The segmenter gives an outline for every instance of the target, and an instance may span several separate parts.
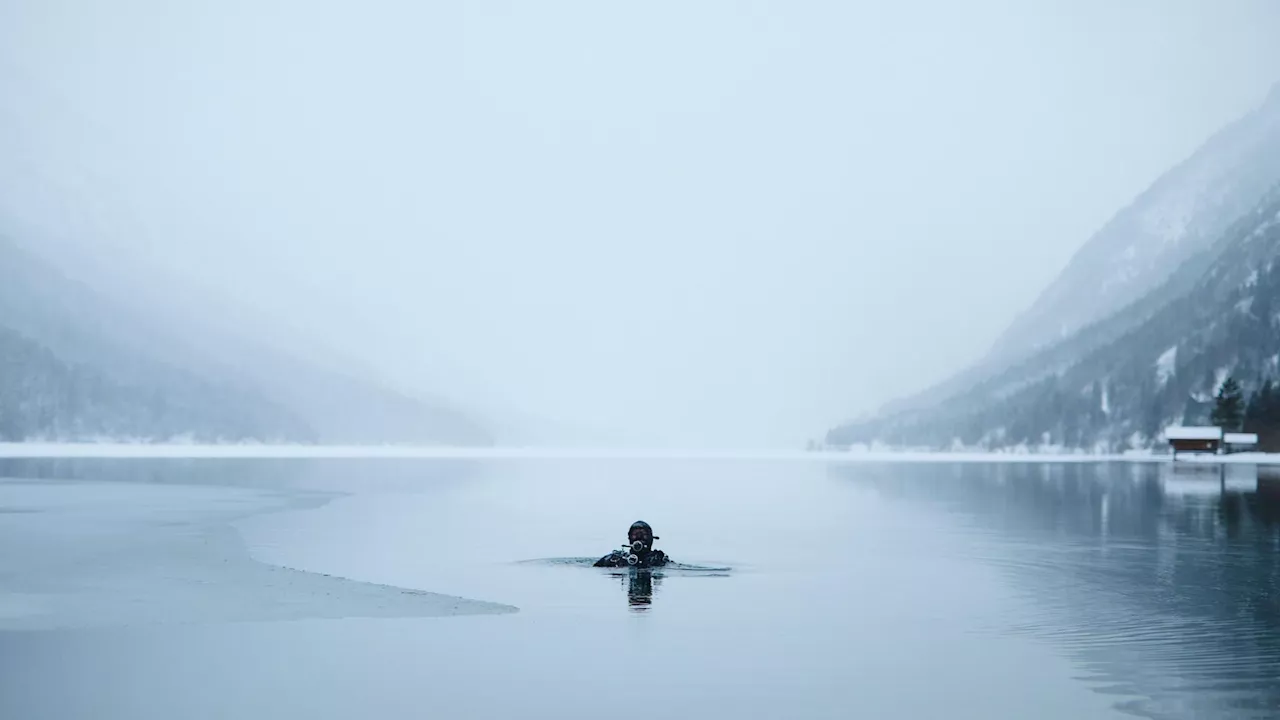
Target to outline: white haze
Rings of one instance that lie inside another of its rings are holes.
[[[250,309],[253,331],[308,334],[404,386],[440,393],[497,421],[535,416],[615,442],[692,447],[794,447],[839,420],[941,378],[978,357],[1102,222],[1214,131],[1258,103],[1280,71],[1280,5],[1268,2],[1011,2],[858,4],[845,2],[221,2],[8,0],[0,15],[0,232],[78,254],[149,288],[163,300],[195,281]]]

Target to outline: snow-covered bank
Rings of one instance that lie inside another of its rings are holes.
[[[180,459],[401,459],[549,460],[670,460],[773,461],[839,463],[889,462],[937,463],[1027,463],[1170,462],[1170,455],[1148,453],[1104,454],[1052,452],[916,451],[875,450],[855,451],[628,449],[525,447],[467,447],[388,445],[191,444],[98,443],[0,443],[0,458]],[[1280,464],[1280,454],[1240,453],[1228,455],[1180,455],[1178,462],[1263,464]]]
[[[512,612],[512,607],[396,587],[373,584],[264,564],[252,559],[232,524],[235,520],[280,510],[316,507],[329,497],[313,493],[261,491],[241,488],[12,479],[0,481],[0,565],[6,578],[0,590],[0,630],[34,630],[145,625],[361,617],[421,617]]]
[[[1248,464],[1271,465],[1280,464],[1280,453],[1244,452],[1221,455],[1212,455],[1180,454],[1176,463],[1235,464]]]
[[[187,459],[212,458],[255,459],[424,459],[528,460],[539,459],[564,460],[716,460],[850,462],[1086,462],[1117,459],[1133,459],[1129,457],[1079,454],[887,451],[854,452],[779,450],[736,450],[636,449],[525,447],[466,447],[387,445],[198,444],[91,443],[0,443],[0,458],[120,458],[127,459],[164,458]]]

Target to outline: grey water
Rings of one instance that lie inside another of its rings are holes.
[[[243,460],[0,460],[0,628],[0,713],[3,718],[341,717],[584,718],[639,711],[669,717],[1106,718],[1280,718],[1280,474],[1257,467],[1128,463],[858,463],[542,460],[485,461]],[[590,561],[619,545],[633,520],[649,521],[676,565],[653,573],[591,568]],[[401,597],[301,582],[305,575],[444,594]],[[238,563],[291,573],[287,587],[260,573],[224,570]],[[238,545],[206,549],[221,525],[234,530]],[[92,624],[95,607],[116,623]]]

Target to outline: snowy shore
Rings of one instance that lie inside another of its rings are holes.
[[[1056,452],[921,451],[895,450],[750,450],[612,449],[533,447],[463,447],[403,445],[338,445],[131,443],[0,443],[0,459],[70,458],[101,459],[423,459],[520,460],[693,460],[822,462],[829,463],[898,462],[935,463],[1076,463],[1109,462],[1159,463],[1173,461],[1167,453],[1135,452],[1115,454]],[[1226,455],[1179,455],[1177,462],[1249,464],[1280,464],[1280,454],[1245,452]]]

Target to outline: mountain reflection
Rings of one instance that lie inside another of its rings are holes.
[[[883,497],[941,510],[939,523],[957,523],[972,531],[969,551],[998,567],[1026,606],[1021,616],[1008,618],[1004,631],[1050,640],[1088,668],[1102,691],[1122,696],[1117,705],[1130,712],[1149,717],[1280,717],[1280,469],[1232,466],[1115,463],[1111,464],[995,464],[848,466],[831,468],[834,479],[871,485]]]

